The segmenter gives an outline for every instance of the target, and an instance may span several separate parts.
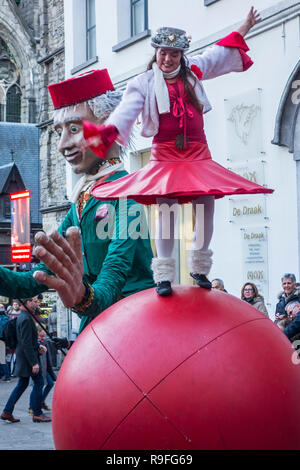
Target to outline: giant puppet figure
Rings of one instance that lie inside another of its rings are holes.
[[[50,288],[54,288],[60,296],[65,306],[73,309],[81,318],[80,332],[96,316],[118,300],[137,292],[154,286],[150,267],[152,254],[149,238],[132,236],[127,229],[135,215],[131,215],[130,209],[134,204],[140,208],[140,220],[144,220],[144,210],[140,205],[128,200],[123,205],[121,201],[102,202],[90,195],[94,185],[102,181],[112,181],[126,175],[119,153],[120,146],[113,142],[104,159],[100,159],[90,148],[82,151],[83,135],[83,120],[100,125],[120,102],[122,94],[115,90],[106,69],[95,71],[48,86],[54,106],[54,126],[59,138],[59,150],[72,168],[73,172],[81,176],[73,191],[71,208],[57,231],[49,235],[37,233],[35,254],[42,262],[34,271],[23,273],[14,272],[0,267],[0,294],[12,298],[33,296]],[[105,234],[105,225],[109,226],[109,233]]]
[[[142,136],[153,137],[150,162],[140,170],[115,182],[97,184],[93,191],[93,197],[111,199],[126,196],[144,204],[159,204],[159,222],[156,238],[157,258],[153,258],[152,267],[157,287],[157,292],[161,295],[170,295],[172,291],[171,284],[175,276],[175,260],[172,256],[174,244],[175,217],[163,218],[163,207],[192,202],[195,216],[194,242],[189,257],[189,266],[191,275],[200,287],[211,289],[211,282],[207,279],[212,263],[212,251],[209,247],[213,232],[214,200],[227,195],[269,193],[274,191],[253,183],[224,168],[212,160],[203,127],[203,114],[209,111],[211,107],[201,81],[214,78],[230,72],[241,72],[247,70],[253,63],[246,53],[248,48],[243,36],[261,19],[253,6],[241,27],[219,41],[200,55],[185,57],[184,53],[189,49],[189,39],[183,30],[165,27],[159,29],[152,38],[151,44],[155,49],[155,54],[146,71],[129,82],[121,103],[110,116],[105,125],[97,129],[88,122],[84,127],[84,133],[96,153],[102,158],[106,140],[114,131],[117,141],[124,145],[128,142],[130,131],[138,115],[142,112]],[[204,207],[204,213],[196,209],[201,203]],[[165,231],[165,223],[170,225]]]

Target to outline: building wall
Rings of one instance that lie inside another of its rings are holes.
[[[41,130],[40,147],[41,173],[41,209],[43,216],[43,226],[45,231],[48,232],[57,228],[68,209],[66,194],[66,176],[65,161],[58,151],[58,139],[54,132],[52,124],[53,107],[47,86],[50,84],[64,80],[64,9],[63,0],[40,1],[39,17],[40,25],[40,48],[39,61],[42,79],[40,85],[41,106],[38,126]]]
[[[294,272],[299,279],[297,184],[296,186],[296,163],[287,147],[272,144],[277,113],[282,93],[291,74],[299,59],[300,34],[299,29],[300,4],[295,0],[278,1],[274,0],[261,0],[258,5],[263,21],[252,30],[246,38],[255,65],[243,74],[234,73],[205,83],[205,89],[213,107],[212,111],[205,115],[205,127],[208,141],[214,160],[226,167],[230,167],[232,163],[228,157],[228,126],[225,100],[243,99],[250,93],[258,93],[261,111],[261,152],[258,163],[264,167],[264,184],[274,189],[274,194],[266,197],[266,213],[254,223],[250,218],[243,224],[232,223],[230,215],[231,202],[229,197],[216,201],[214,236],[212,242],[214,262],[210,277],[223,277],[227,291],[239,297],[241,287],[245,279],[245,269],[242,238],[244,231],[257,225],[267,232],[267,256],[263,257],[266,274],[265,294],[271,319],[274,313],[277,294],[281,288],[281,275],[285,272]],[[180,0],[149,0],[148,27],[152,32],[164,24],[182,28],[193,36],[189,54],[200,53],[223,36],[240,26],[252,5],[251,0],[220,0],[206,7],[203,1],[189,0],[184,6]],[[148,36],[117,51],[111,51],[119,43],[118,32],[118,0],[111,1],[109,10],[105,0],[97,0],[96,5],[97,29],[97,51],[98,61],[92,64],[83,64],[80,73],[95,68],[107,68],[116,87],[124,88],[128,80],[144,70],[153,53]],[[69,78],[77,65],[75,52],[78,41],[84,41],[84,36],[73,19],[80,14],[80,6],[77,1],[65,0],[65,35],[74,40],[66,42],[65,73]],[[136,170],[141,166],[142,159],[139,155],[150,147],[152,140],[139,137],[137,141],[137,154],[126,161],[129,171]],[[67,177],[67,184],[72,187],[72,179]]]
[[[21,122],[32,123],[37,122],[37,111],[39,104],[39,69],[37,61],[37,55],[36,40],[34,39],[35,33],[27,24],[16,4],[14,0],[1,0],[0,7],[0,36],[7,44],[14,58],[16,67],[20,74],[20,84],[22,92],[22,105]]]
[[[39,179],[40,175],[39,154],[39,132],[35,125],[38,119],[40,71],[37,59],[37,43],[36,39],[37,33],[37,2],[29,1],[20,4],[20,10],[14,0],[0,0],[0,36],[3,42],[7,45],[11,62],[18,73],[21,93],[21,112],[20,119],[21,123],[1,122],[1,134],[0,165],[14,161],[18,167],[26,187],[31,190],[31,233],[32,241],[36,231],[41,229],[40,198],[40,192]],[[3,259],[10,263],[10,224],[6,222],[1,224],[0,230]],[[3,89],[7,90],[7,83],[2,83]],[[4,60],[1,67],[5,67]],[[36,170],[32,176],[33,168]]]
[[[68,206],[66,196],[66,177],[65,162],[57,149],[57,139],[52,128],[52,118],[53,106],[47,88],[48,84],[64,80],[64,7],[63,0],[21,0],[18,4],[13,0],[1,0],[0,7],[0,35],[10,48],[21,76],[21,86],[24,98],[22,102],[22,115],[21,122],[32,122],[38,125],[40,130],[41,196],[41,208],[43,215],[43,222],[46,226],[57,227],[62,217],[66,213]]]
[[[58,141],[52,127],[52,116],[53,108],[46,85],[64,80],[64,9],[63,0],[21,0],[18,4],[13,0],[0,0],[0,35],[8,45],[15,58],[16,65],[21,75],[21,86],[24,98],[22,102],[22,112],[20,129],[25,132],[24,123],[34,123],[35,134],[40,136],[36,155],[31,155],[33,161],[31,167],[34,174],[40,177],[39,196],[34,208],[38,216],[39,225],[35,222],[35,231],[42,228],[49,233],[58,227],[69,207],[66,197],[66,176],[65,161],[58,151],[57,147]],[[17,156],[24,164],[24,158],[28,159],[28,146],[25,138],[18,141]],[[10,230],[4,227],[0,232],[1,244],[10,245]],[[63,318],[61,323],[59,319],[59,331],[64,332],[65,316],[65,309],[59,305],[58,310]],[[17,140],[17,131],[14,136]]]

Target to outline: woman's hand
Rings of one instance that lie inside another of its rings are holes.
[[[93,147],[98,147],[104,144],[103,143],[103,142],[100,136],[101,135],[97,136],[91,137],[85,140],[81,143],[80,148],[81,152],[85,152],[88,148]]]
[[[255,10],[253,6],[252,6],[249,12],[245,21],[241,27],[237,29],[237,33],[238,32],[243,36],[245,36],[254,25],[258,23],[262,20],[259,13]]]

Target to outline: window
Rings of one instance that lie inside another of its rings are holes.
[[[75,74],[94,63],[98,61],[97,53],[96,34],[96,0],[72,0],[73,4],[73,30],[74,34],[73,38],[74,46],[73,67],[71,70],[71,74]]]
[[[86,0],[86,60],[93,59],[96,55],[96,28],[95,5],[95,0]]]
[[[116,52],[146,37],[150,36],[151,32],[148,29],[148,0],[118,0],[118,44],[111,49]]]
[[[6,221],[10,221],[11,219],[11,206],[10,195],[5,193],[2,193],[0,196],[0,218],[1,222]]]
[[[7,90],[6,99],[6,121],[9,122],[21,122],[21,91],[18,85],[19,84],[14,84]]]
[[[145,25],[146,21],[145,12],[145,0],[131,0],[131,37],[133,37],[140,33],[141,33],[146,29]]]
[[[10,196],[8,195],[4,195],[3,198],[3,213],[4,219],[11,219],[11,207]]]
[[[217,1],[219,0],[204,0],[204,6],[209,6],[211,4],[216,2]]]
[[[0,83],[0,121],[4,121],[5,111],[5,105],[6,99],[5,94],[5,90],[4,86]]]
[[[21,102],[22,94],[19,82],[20,82],[19,75],[14,59],[7,45],[4,40],[0,37],[0,121],[13,122],[21,122]]]

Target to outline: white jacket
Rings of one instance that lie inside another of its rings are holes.
[[[130,81],[127,86],[120,104],[109,117],[105,124],[112,124],[118,129],[119,133],[117,141],[122,145],[127,145],[132,127],[140,113],[142,113],[142,126],[141,135],[145,137],[151,137],[157,134],[159,129],[159,117],[154,88],[154,74],[152,69],[139,75]],[[243,71],[243,61],[237,48],[214,45],[206,50],[203,54],[194,56],[188,58],[188,67],[195,65],[199,67],[202,73],[202,80],[211,79],[216,77],[233,71],[238,72]],[[203,87],[202,82],[197,79],[197,85],[195,88],[195,92],[198,99],[203,106],[203,112],[205,113],[211,110],[211,106],[209,102]]]

